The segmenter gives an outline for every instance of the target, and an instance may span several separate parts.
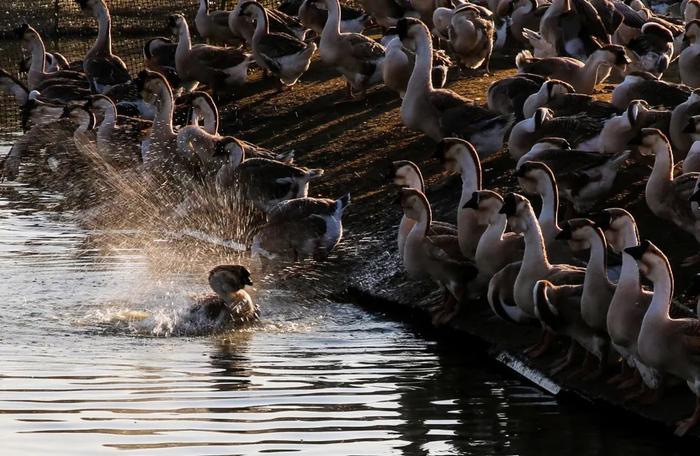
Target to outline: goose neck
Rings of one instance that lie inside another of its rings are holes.
[[[326,0],[325,2],[328,12],[327,19],[323,29],[321,38],[323,39],[324,35],[328,38],[336,37],[340,36],[340,5],[338,0]]]
[[[540,194],[542,202],[542,207],[538,218],[539,224],[546,240],[549,241],[553,239],[561,230],[558,224],[558,209],[559,203],[558,192],[554,183],[551,179],[547,182],[545,182],[544,189]]]
[[[547,257],[544,240],[540,226],[531,207],[530,207],[524,216],[525,220],[526,229],[524,233],[525,247],[523,257],[523,263],[522,268],[531,271],[536,271],[549,268],[550,264]]]
[[[106,6],[103,2],[100,2],[96,5],[95,16],[98,22],[98,37],[93,47],[90,52],[92,54],[105,54],[109,55],[112,53],[111,44],[111,19],[108,8]]]
[[[416,94],[429,93],[432,89],[432,81],[431,77],[432,65],[432,44],[429,37],[421,28],[419,32],[414,34],[414,39],[416,51],[415,64],[406,91],[406,97],[410,93]]]
[[[256,7],[256,24],[254,33],[252,39],[254,43],[259,43],[262,38],[269,33],[269,19],[267,13],[263,7]]]

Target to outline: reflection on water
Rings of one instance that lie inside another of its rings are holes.
[[[142,337],[169,335],[194,294],[206,291],[206,269],[226,258],[209,258],[185,262],[180,251],[162,239],[147,248],[135,240],[139,233],[86,231],[73,223],[74,215],[50,212],[57,198],[17,185],[0,185],[0,435],[3,439],[2,454],[90,454],[126,452],[130,454],[317,454],[321,455],[590,454],[672,454],[669,442],[577,405],[560,405],[551,397],[495,368],[474,354],[465,341],[438,343],[425,340],[402,325],[367,314],[352,305],[315,300],[266,286],[253,291],[262,308],[262,321],[251,328],[210,337]],[[137,318],[139,312],[148,312],[150,320]]]

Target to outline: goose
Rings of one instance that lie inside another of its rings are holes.
[[[686,24],[686,29],[684,37],[684,47],[679,56],[679,69],[681,80],[683,83],[693,88],[700,88],[700,77],[697,70],[700,68],[700,20],[695,19]]]
[[[446,171],[453,173],[459,173],[462,181],[461,195],[457,209],[457,234],[459,247],[463,256],[467,258],[474,258],[479,240],[486,227],[485,223],[481,225],[473,210],[464,210],[464,205],[471,199],[474,192],[482,189],[482,172],[480,160],[476,150],[469,142],[456,138],[445,138],[438,145],[434,154],[441,162]]]
[[[500,3],[507,6],[504,8],[499,8],[497,12],[499,16],[509,16],[511,22],[508,33],[520,43],[527,43],[528,39],[524,35],[524,29],[534,30],[539,29],[540,20],[549,7],[548,3],[535,0],[511,0]]]
[[[307,197],[308,193],[309,182],[323,175],[323,169],[310,169],[296,166],[265,158],[251,158],[243,161],[237,168],[239,190],[243,198],[261,211],[268,213],[282,201]]]
[[[421,171],[415,163],[405,160],[401,160],[392,162],[389,175],[393,184],[400,188],[413,188],[425,194],[424,181]],[[397,239],[398,252],[402,259],[406,238],[415,224],[415,220],[410,219],[404,214],[399,224]],[[440,235],[444,234],[457,235],[457,228],[453,225],[448,223],[433,220],[431,224],[429,234],[434,235]]]
[[[207,321],[213,323],[217,329],[226,329],[255,321],[259,318],[259,308],[245,290],[246,285],[252,286],[251,274],[248,269],[240,265],[218,265],[208,273],[208,282],[215,295],[207,296],[197,299],[195,304],[188,310],[190,320],[197,321]]]
[[[304,0],[301,4],[298,10],[298,16],[302,24],[313,31],[320,36],[328,17],[328,10],[319,7],[318,4],[310,0]],[[341,33],[362,33],[366,27],[372,20],[370,15],[360,10],[341,4],[341,16],[340,29]]]
[[[507,216],[509,225],[514,232],[523,235],[525,245],[523,259],[514,284],[513,295],[514,301],[520,312],[531,318],[535,318],[535,303],[533,297],[533,289],[538,280],[548,280],[556,285],[579,285],[583,283],[585,269],[566,264],[553,264],[549,261],[541,229],[531,205],[527,199],[520,195],[514,193],[510,193],[505,196],[503,205],[500,212]],[[552,332],[545,329],[539,342],[528,351],[529,356],[538,357],[547,350],[552,340]]]
[[[393,35],[389,35],[390,38],[385,46],[385,58],[382,65],[382,77],[385,85],[392,90],[396,91],[402,99],[404,95],[415,63],[415,53],[403,46],[398,36]],[[445,85],[451,61],[447,55],[442,51],[433,51],[433,56],[432,79],[434,87],[441,88]]]
[[[176,69],[175,58],[177,44],[173,43],[169,38],[161,37],[155,37],[146,41],[143,48],[144,64],[147,69],[161,73],[166,77],[171,87],[178,88],[182,85]]]
[[[504,116],[481,107],[447,89],[433,89],[431,78],[432,43],[426,26],[416,19],[407,18],[399,21],[397,26],[401,40],[406,45],[414,42],[416,51],[416,62],[400,109],[401,119],[408,128],[423,132],[436,141],[453,135],[469,141],[483,157],[495,153],[502,145],[504,132],[511,122],[511,116]]]
[[[356,33],[344,33],[340,31],[340,5],[338,0],[322,0],[328,11],[328,17],[322,31],[319,46],[319,51],[321,59],[325,64],[333,67],[345,77],[347,84],[347,97],[352,99],[353,91],[360,91],[364,97],[368,88],[382,80],[382,67],[385,56],[384,47],[364,35]]]
[[[551,169],[556,178],[558,184],[559,194],[572,203],[575,210],[579,213],[586,213],[602,198],[609,195],[620,167],[629,157],[631,151],[627,150],[616,154],[607,155],[596,152],[570,149],[557,144],[560,140],[567,144],[565,140],[558,138],[545,138],[537,144],[529,152],[521,157],[516,167],[517,174],[524,165],[526,170],[535,162],[541,162]]]
[[[609,33],[593,5],[585,0],[554,0],[551,5],[541,17],[539,31],[542,35],[543,39],[555,47],[557,55],[568,56],[581,60],[585,60],[592,55],[601,44],[610,44],[610,38]]]
[[[531,117],[537,108],[542,107],[550,108],[556,117],[573,115],[584,113],[592,117],[597,117],[608,118],[618,114],[619,110],[615,106],[608,102],[596,99],[589,95],[576,93],[573,87],[566,82],[555,79],[551,79],[542,83],[538,90],[526,98],[524,102],[522,111],[524,117]]]
[[[269,26],[270,31],[274,33],[284,33],[302,40],[304,40],[308,31],[299,20],[288,15],[279,10],[265,8],[268,14]],[[250,45],[251,40],[255,29],[254,25],[240,15],[240,8],[243,2],[238,1],[229,15],[228,23],[229,28],[234,35],[240,38]]]
[[[195,18],[195,27],[200,36],[210,42],[238,46],[242,45],[241,38],[233,33],[229,27],[229,11],[210,11],[209,0],[200,0],[198,9]]]
[[[297,261],[309,258],[316,260],[323,260],[329,255],[342,238],[343,234],[342,217],[350,202],[350,193],[336,200],[324,198],[296,198],[281,202],[274,207],[268,214],[268,222],[254,236],[251,251],[252,256],[264,258],[268,260],[291,259]]]
[[[60,118],[67,118],[71,120],[76,127],[73,132],[73,136],[76,146],[80,149],[81,145],[87,143],[94,143],[94,138],[95,134],[94,130],[96,122],[94,114],[88,109],[80,105],[75,106],[65,106],[61,115]]]
[[[192,46],[188,25],[184,17],[178,13],[169,17],[169,25],[178,36],[178,41],[175,56],[175,63],[178,75],[184,84],[189,90],[193,90],[199,82],[209,86],[216,95],[228,94],[231,89],[244,84],[247,80],[247,74],[251,59],[251,55],[237,49],[212,46],[203,44]]]
[[[664,132],[669,133],[672,112],[667,110],[651,109],[645,101],[641,100],[635,100],[630,103],[625,112],[621,114],[606,120],[600,135],[597,150],[606,154],[617,154],[621,153],[628,148],[628,143],[634,139],[641,131],[644,128],[658,128]]]
[[[691,118],[696,115],[700,115],[700,89],[695,89],[687,97],[685,101],[677,105],[673,110],[669,129],[670,137],[675,153],[676,158],[681,159],[685,157],[690,149],[694,140],[693,133],[685,131],[688,128]]]
[[[630,65],[629,66],[632,71],[645,71],[659,77],[665,72],[673,58],[674,52],[674,48],[673,44],[674,38],[672,34],[667,28],[660,24],[653,22],[648,22],[642,26],[640,35],[633,39],[627,44],[628,54],[632,56]]]
[[[523,28],[522,35],[533,49],[532,53],[535,58],[549,58],[558,56],[557,51],[555,46],[544,39],[541,33],[527,28]]]
[[[477,271],[472,263],[464,259],[456,248],[456,241],[455,236],[430,236],[428,232],[432,218],[431,210],[427,200],[423,194],[416,189],[402,188],[401,193],[401,205],[406,216],[416,221],[406,240],[403,259],[403,265],[409,277],[413,279],[425,279],[429,278],[438,283],[445,291],[445,297],[440,310],[434,316],[433,323],[446,323],[459,313],[460,308],[463,298],[467,296],[469,282],[476,277]]]
[[[684,21],[686,25],[696,19],[700,19],[700,2],[697,0],[690,0],[686,2],[685,7],[682,11],[683,15]]]
[[[539,138],[563,136],[572,146],[582,150],[596,150],[599,142],[599,137],[604,125],[605,119],[593,117],[583,114],[572,116],[555,117],[552,111],[547,108],[538,108],[532,116],[516,123],[510,132],[508,139],[508,150],[513,159],[518,160],[531,149]]]
[[[694,140],[685,158],[682,163],[682,172],[683,174],[691,172],[700,172],[700,115],[696,115],[691,117],[683,132],[691,135]]]
[[[514,114],[517,121],[521,120],[525,117],[523,111],[525,100],[540,89],[546,78],[539,75],[523,74],[518,74],[495,81],[491,84],[487,91],[487,105],[490,110],[505,115]]]
[[[83,100],[90,95],[88,90],[78,88],[72,85],[65,85],[55,84],[45,88],[42,92],[34,91],[30,91],[27,86],[14,76],[6,71],[0,68],[0,90],[4,91],[14,98],[18,106],[23,111],[29,110],[31,106],[37,106],[31,101],[36,100],[53,103],[60,104]]]
[[[144,131],[151,127],[152,122],[134,118],[126,118],[117,114],[117,109],[112,100],[103,95],[94,95],[84,106],[89,109],[96,109],[102,117],[102,122],[96,127],[96,140],[97,152],[111,164],[121,168],[128,168],[141,164],[143,151],[142,142],[144,135]]]
[[[266,9],[260,4],[255,1],[245,1],[240,6],[240,15],[255,21],[256,27],[250,42],[255,60],[260,66],[279,78],[283,89],[295,84],[302,74],[308,70],[311,58],[317,48],[315,43],[306,43],[294,37],[284,34],[270,32],[268,15]]]
[[[521,235],[510,232],[506,233],[507,219],[505,215],[499,212],[503,204],[503,199],[498,193],[488,190],[480,190],[473,193],[471,199],[466,202],[462,208],[464,210],[471,210],[475,213],[478,225],[487,227],[479,239],[474,258],[475,264],[478,270],[478,275],[475,281],[475,288],[482,290],[487,286],[495,274],[508,265],[522,259],[524,247],[524,241]]]
[[[639,245],[626,248],[625,252],[636,260],[639,267],[639,272],[653,282],[653,296],[643,320],[638,339],[638,351],[640,356],[647,364],[681,378],[685,381],[696,397],[696,405],[692,416],[676,423],[675,435],[683,436],[700,421],[700,362],[698,362],[698,348],[700,344],[700,321],[696,318],[673,318],[669,315],[673,296],[674,281],[671,267],[667,258],[660,249],[650,242],[645,240]]]
[[[536,315],[546,329],[554,333],[566,336],[571,339],[571,346],[566,356],[561,360],[556,361],[550,372],[554,376],[574,363],[574,353],[577,346],[581,346],[586,351],[586,359],[583,366],[569,377],[575,377],[586,370],[590,354],[597,358],[600,366],[606,361],[607,337],[599,333],[588,325],[582,317],[582,302],[585,286],[579,285],[555,285],[547,280],[540,280],[535,283],[532,294],[535,305]],[[583,380],[592,378],[587,375]],[[602,370],[601,366],[598,371]]]
[[[535,57],[528,51],[521,51],[516,57],[516,64],[519,73],[534,73],[550,78],[562,80],[572,85],[577,92],[585,94],[592,94],[596,85],[604,81],[609,75],[612,67],[616,67],[624,71],[625,66],[630,62],[622,47],[617,45],[606,45],[592,52],[584,63],[569,57],[553,57],[541,59]]]
[[[642,155],[649,156],[655,156],[654,164],[645,189],[645,199],[650,210],[658,217],[672,222],[678,227],[691,234],[700,242],[700,225],[692,212],[688,199],[692,193],[700,173],[687,173],[673,178],[674,159],[669,141],[659,129],[643,129],[639,150]]]
[[[15,34],[21,38],[24,47],[27,47],[31,53],[31,61],[27,77],[27,85],[30,90],[36,89],[43,83],[48,83],[53,84],[57,82],[64,85],[74,85],[79,88],[89,88],[85,74],[78,72],[68,70],[64,70],[46,73],[46,54],[44,44],[38,32],[27,24],[22,24],[19,28],[15,30]]]
[[[94,45],[87,53],[83,60],[83,69],[93,91],[103,93],[110,87],[119,84],[125,84],[132,80],[124,62],[118,57],[112,53],[111,30],[111,19],[109,10],[104,0],[76,0],[82,10],[90,13],[98,21],[98,36]]]
[[[607,315],[615,290],[615,286],[608,277],[607,268],[607,243],[602,229],[589,219],[582,218],[568,220],[562,224],[562,231],[557,235],[558,239],[568,241],[572,250],[590,249],[589,259],[587,264],[580,304],[580,316],[585,324],[596,333],[599,338],[601,356],[598,373],[602,373],[607,359],[608,348],[610,343],[607,333]]]
[[[359,3],[364,11],[366,11],[374,20],[378,25],[384,28],[389,28],[397,25],[397,21],[404,16],[406,9],[405,4],[397,2],[394,0],[359,0]]]
[[[686,86],[658,80],[654,75],[644,72],[633,72],[626,75],[623,81],[614,88],[612,98],[612,104],[620,110],[625,110],[631,102],[638,99],[646,101],[651,106],[665,106],[671,109],[687,101],[692,90]]]
[[[450,45],[454,52],[461,68],[466,69],[478,69],[483,67],[487,74],[489,70],[489,62],[493,49],[495,29],[493,15],[488,9],[472,4],[467,4],[454,10],[452,15],[448,34]]]

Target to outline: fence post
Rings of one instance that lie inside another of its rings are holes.
[[[58,44],[59,36],[59,11],[60,7],[59,4],[59,0],[54,0],[54,40],[53,38],[54,44],[54,49],[58,49],[59,48]]]

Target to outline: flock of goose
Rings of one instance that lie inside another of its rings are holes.
[[[143,51],[146,68],[133,80],[123,61],[112,52],[110,13],[104,0],[76,0],[81,9],[96,19],[99,30],[96,42],[80,62],[70,62],[58,53],[47,53],[39,33],[26,23],[15,31],[28,54],[26,84],[2,69],[0,87],[14,96],[20,108],[25,132],[3,161],[2,177],[16,179],[27,148],[47,133],[46,125],[68,125],[77,149],[91,147],[106,164],[120,172],[135,172],[164,186],[207,186],[222,194],[234,192],[266,217],[252,239],[251,253],[268,260],[325,258],[343,237],[342,216],[351,198],[308,198],[309,183],[324,172],[296,165],[292,153],[278,154],[220,132],[217,104],[234,98],[255,64],[285,92],[308,70],[314,53],[346,79],[348,100],[364,98],[369,87],[382,83],[401,97],[400,117],[405,127],[423,133],[438,143],[437,154],[447,172],[461,175],[462,186],[456,225],[433,220],[420,168],[411,161],[394,161],[391,173],[403,211],[397,238],[399,256],[410,280],[432,280],[444,290],[444,300],[433,309],[435,324],[449,322],[466,302],[485,296],[495,315],[513,324],[541,324],[542,339],[526,352],[534,358],[545,353],[556,335],[571,339],[570,351],[552,367],[552,375],[572,367],[592,378],[601,375],[615,358],[622,358],[620,374],[610,379],[630,401],[653,402],[673,378],[685,381],[698,399],[692,417],[679,422],[675,433],[683,435],[700,421],[700,321],[692,313],[670,316],[674,277],[667,256],[650,241],[641,239],[634,217],[624,208],[610,208],[590,213],[608,197],[622,165],[634,167],[647,155],[654,161],[645,189],[646,204],[659,220],[700,239],[700,136],[700,52],[700,0],[683,0],[680,18],[656,13],[640,0],[481,0],[470,3],[459,0],[358,0],[364,11],[340,5],[338,0],[289,0],[273,10],[253,0],[241,0],[232,11],[210,11],[207,0],[202,0],[194,22],[198,34],[210,44],[193,44],[187,19],[176,13],[167,20],[178,42],[160,36],[146,41]],[[444,88],[453,61],[466,74],[488,73],[491,54],[505,47],[518,49],[515,74],[492,83],[485,107]],[[258,312],[243,288],[252,282],[246,268],[225,265],[210,272],[210,284],[218,296],[203,304],[213,316],[232,306],[248,320]],[[514,160],[515,175],[523,193],[541,198],[541,209],[537,215],[528,198],[516,193],[501,195],[485,187],[480,160],[505,148]],[[620,79],[609,102],[594,98],[596,86],[611,77]],[[682,84],[663,81],[661,76],[676,61]],[[560,197],[581,217],[559,221]],[[619,270],[607,265],[609,248],[623,257]],[[382,28],[383,36],[376,40],[362,34],[366,27]],[[587,356],[582,366],[574,366],[579,350]],[[691,255],[684,264],[697,265],[700,255]],[[580,250],[589,250],[587,263],[580,262]],[[651,291],[642,286],[641,276],[652,282]],[[196,90],[202,84],[211,94]]]

